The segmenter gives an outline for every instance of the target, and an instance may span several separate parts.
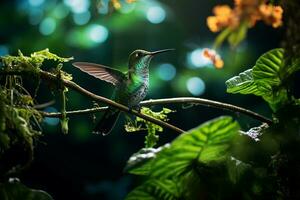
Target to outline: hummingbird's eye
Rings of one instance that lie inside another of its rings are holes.
[[[136,58],[140,56],[139,52],[138,54],[137,52],[135,55]]]

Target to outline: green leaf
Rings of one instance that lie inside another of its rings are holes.
[[[144,148],[139,151],[131,156],[127,162],[126,167],[125,165],[124,171],[128,172],[132,174],[141,175],[148,175],[151,168],[151,161],[156,157],[157,153],[161,151],[161,150],[165,148],[170,144],[167,144],[163,146],[156,149],[154,148]]]
[[[43,191],[39,190],[31,189],[29,188],[17,181],[10,181],[10,182],[2,184],[1,182],[0,185],[0,199],[3,200],[53,200],[53,199],[50,195]]]
[[[232,93],[250,94],[254,94],[258,96],[262,96],[263,94],[264,93],[260,91],[254,81],[252,73],[252,68],[241,73],[237,76],[235,76],[232,78],[226,81],[227,88],[227,92]]]
[[[281,78],[279,72],[283,65],[283,53],[284,53],[283,49],[273,49],[262,55],[257,61],[254,67],[253,68],[253,72],[252,74],[255,81],[258,86],[262,85],[279,86],[281,83]]]
[[[169,147],[167,147],[157,154],[157,157],[152,161],[151,174],[152,177],[166,178],[177,177],[186,173],[190,172],[195,164],[200,163],[208,166],[211,162],[212,163],[225,161],[231,141],[236,134],[238,134],[239,126],[237,122],[233,121],[231,117],[224,117],[220,117],[205,123],[196,128],[189,131],[181,135],[174,140]]]
[[[176,200],[181,199],[178,191],[181,188],[177,188],[176,182],[172,180],[166,180],[168,179],[162,180],[154,179],[150,179],[144,183],[140,186],[139,186],[129,193],[125,199],[128,200],[135,200],[139,199],[146,200]]]
[[[231,93],[252,94],[260,96],[269,103],[270,107],[275,111],[277,110],[288,101],[287,93],[287,89],[283,85],[283,78],[284,70],[283,72],[284,64],[283,58],[284,54],[283,49],[273,49],[262,55],[257,61],[253,69],[247,70],[232,78],[226,81],[227,88],[227,92]]]

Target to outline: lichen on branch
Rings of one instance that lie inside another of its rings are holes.
[[[48,48],[41,51],[35,52],[28,56],[24,56],[20,49],[18,52],[18,56],[2,56],[0,62],[2,67],[1,71],[6,73],[0,75],[0,80],[2,80],[0,87],[0,163],[2,163],[0,169],[0,176],[16,173],[29,165],[33,158],[34,140],[42,134],[40,123],[42,122],[43,117],[39,111],[35,107],[36,100],[34,98],[23,85],[23,75],[32,75],[32,78],[37,80],[39,84],[39,73],[45,60],[51,60],[58,64],[56,66],[62,66],[62,63],[67,62],[73,59],[72,57],[68,58],[62,58],[50,52]],[[23,149],[23,152],[10,154],[9,149],[19,148]],[[64,78],[70,79],[70,75],[64,72],[62,76]],[[7,158],[8,154],[14,162],[7,162]]]

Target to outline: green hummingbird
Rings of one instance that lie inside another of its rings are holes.
[[[127,106],[131,109],[139,109],[139,103],[144,99],[147,94],[149,86],[149,66],[150,62],[154,55],[173,50],[175,49],[165,49],[162,50],[151,52],[143,50],[136,50],[131,53],[129,57],[128,66],[128,71],[124,73],[120,71],[103,65],[85,62],[76,62],[71,64],[76,67],[88,74],[97,78],[113,84],[115,88],[112,99],[119,103]],[[98,123],[95,128],[93,132],[99,134],[106,135],[110,133],[116,123],[120,113],[120,111],[114,108],[110,107],[105,112],[102,118]]]

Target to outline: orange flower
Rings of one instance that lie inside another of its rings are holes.
[[[213,16],[209,16],[207,19],[207,23],[208,27],[210,30],[210,31],[214,32],[218,32],[220,31],[222,27],[219,26],[217,17]]]
[[[220,58],[216,58],[213,64],[214,64],[215,68],[219,69],[223,68],[224,64],[224,61]]]
[[[261,2],[261,0],[235,0],[234,3],[236,7],[242,7],[240,8],[251,7],[257,7]]]
[[[136,0],[126,0],[127,3],[132,3],[136,2]]]
[[[213,9],[213,12],[216,16],[227,17],[231,14],[232,9],[227,5],[217,5],[219,6],[215,6]]]
[[[224,64],[224,62],[221,57],[215,50],[206,48],[206,49],[203,50],[203,56],[209,59],[215,67],[215,68],[219,69],[223,68]]]
[[[214,7],[213,11],[216,16],[218,21],[218,25],[221,27],[227,26],[229,22],[231,15],[232,11],[230,7],[226,5],[222,6],[218,6]]]
[[[282,18],[283,10],[280,6],[276,6],[264,4],[262,4],[261,6],[260,4],[259,10],[262,16],[262,19],[266,22],[264,23],[272,25],[275,28],[277,28],[282,25]]]
[[[246,21],[249,27],[253,27],[256,23],[257,21],[261,19],[261,18],[258,12],[258,6],[261,4],[262,0],[235,0],[235,7],[234,9],[238,18],[241,20],[239,21]]]
[[[213,8],[213,12],[215,16],[209,16],[207,19],[207,24],[209,28],[212,32],[217,32],[229,26],[233,31],[239,26],[241,22],[246,22],[248,25],[248,27],[253,27],[257,21],[262,20],[267,24],[271,25],[275,28],[279,27],[282,23],[282,17],[283,9],[279,6],[267,5],[265,0],[234,0],[234,8],[232,9],[226,5],[218,5]]]
[[[215,16],[209,16],[207,19],[207,24],[209,28],[212,32],[217,32],[224,28],[224,27],[228,26],[232,12],[232,10],[229,6],[225,5],[218,5],[220,6],[215,6],[213,9],[213,14],[214,12]]]

